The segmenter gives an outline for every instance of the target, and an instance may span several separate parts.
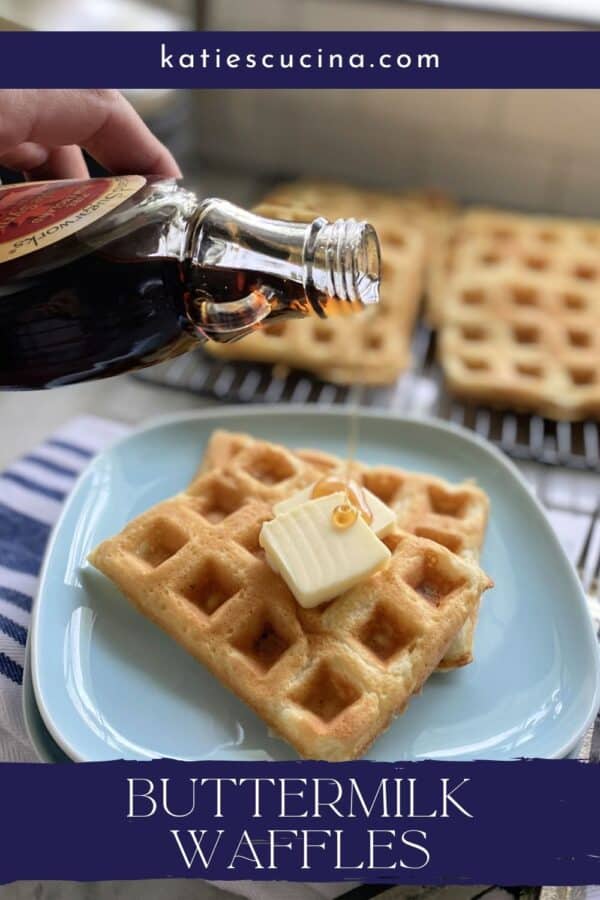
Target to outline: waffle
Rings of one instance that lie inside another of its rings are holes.
[[[371,467],[353,464],[352,476],[374,493],[396,513],[398,528],[440,544],[468,561],[478,563],[487,523],[489,503],[486,494],[470,482],[454,486],[433,476],[417,474],[385,466]],[[316,450],[299,450],[294,453],[255,439],[248,435],[218,430],[213,433],[200,468],[199,478],[211,471],[234,472],[241,492],[245,498],[257,498],[272,505],[325,475],[337,471],[346,472],[346,463],[337,457]],[[473,643],[478,611],[477,605],[439,663],[439,668],[448,670],[471,663],[473,656]],[[194,481],[188,490],[194,491]]]
[[[474,210],[465,214],[448,234],[433,263],[429,284],[429,319],[440,328],[439,354],[450,390],[466,398],[571,421],[600,416],[600,223]]]
[[[449,202],[437,194],[393,195],[372,191],[365,191],[338,184],[301,181],[276,188],[257,208],[257,212],[268,217],[308,222],[320,214],[332,219],[351,217],[368,220],[375,226],[380,239],[382,255],[382,285],[379,305],[358,315],[340,318],[278,321],[237,343],[207,345],[208,352],[220,358],[248,360],[307,370],[324,380],[342,384],[358,383],[372,385],[393,383],[410,362],[410,340],[423,287],[425,256],[449,210]]]
[[[395,228],[400,217],[402,224],[414,227],[423,234],[428,255],[436,246],[446,223],[452,219],[456,212],[455,203],[444,193],[433,189],[399,193],[358,188],[342,183],[314,180],[299,180],[278,185],[267,196],[264,202],[271,205],[298,207],[310,210],[312,216],[323,215],[329,218],[346,217],[361,218],[356,212],[357,208],[368,210],[368,218],[374,223],[383,244],[394,247],[395,243]]]
[[[238,479],[234,466],[198,476],[187,491],[162,502],[132,521],[120,534],[102,543],[90,556],[90,562],[112,580],[141,612],[159,625],[251,707],[303,756],[335,761],[360,757],[422,686],[490,583],[480,569],[436,543],[399,531],[385,539],[393,552],[389,567],[318,610],[302,610],[279,577],[265,564],[257,541],[262,523],[272,515],[270,503],[245,496],[246,472]],[[251,460],[261,486],[281,489],[284,481],[294,485],[311,466],[279,448],[264,444]],[[281,467],[265,481],[272,462]]]

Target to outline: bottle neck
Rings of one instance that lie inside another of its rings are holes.
[[[375,232],[369,224],[350,219],[329,223],[326,219],[318,218],[309,223],[303,223],[264,218],[221,199],[208,199],[201,204],[196,220],[192,240],[192,265],[217,269],[255,272],[283,281],[301,285],[314,313],[321,316],[329,314],[336,305],[353,305],[358,308],[378,302],[379,274],[379,246]]]

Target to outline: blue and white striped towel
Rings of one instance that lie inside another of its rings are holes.
[[[11,762],[38,761],[26,733],[22,710],[22,684],[26,642],[32,605],[44,551],[51,529],[59,517],[63,502],[78,476],[94,454],[130,430],[127,426],[93,416],[83,416],[69,423],[36,449],[13,464],[0,477],[0,761]],[[301,884],[246,882],[228,883],[212,882],[217,886],[252,900],[330,900],[354,887],[353,883],[329,884]]]
[[[21,709],[21,690],[26,642],[33,597],[36,591],[37,579],[49,533],[58,518],[65,498],[79,474],[93,455],[114,440],[128,431],[126,426],[92,416],[85,416],[72,421],[36,449],[13,464],[0,476],[0,761],[33,761],[36,757],[27,737]]]

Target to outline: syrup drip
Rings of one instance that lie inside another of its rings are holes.
[[[357,521],[359,513],[355,507],[347,503],[344,503],[336,506],[332,513],[332,522],[335,528],[339,530],[345,530],[352,526]]]
[[[373,520],[373,514],[369,506],[362,487],[359,483],[350,478],[348,474],[345,478],[339,475],[323,476],[314,486],[311,493],[311,499],[315,499],[341,491],[345,494],[346,502],[336,507],[332,513],[332,521],[335,527],[340,530],[344,530],[352,526],[360,515],[370,525]]]

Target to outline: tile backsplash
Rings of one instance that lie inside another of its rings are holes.
[[[413,184],[427,184],[449,189],[464,200],[567,213],[600,216],[600,177],[597,160],[600,143],[600,91],[460,90],[438,91],[270,91],[200,92],[198,99],[198,143],[204,159],[265,175],[287,177],[303,173],[349,179],[367,184],[401,188]],[[349,0],[259,0],[243,4],[230,0],[213,0],[208,7],[208,26],[216,29],[343,28],[375,30],[558,28],[556,23],[425,5],[373,0],[368,3]]]

